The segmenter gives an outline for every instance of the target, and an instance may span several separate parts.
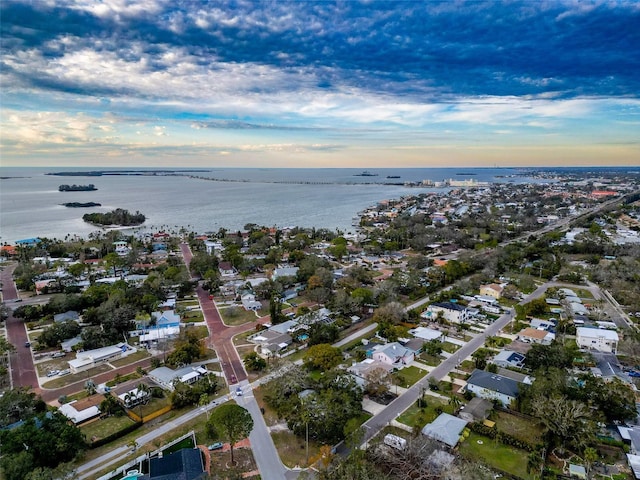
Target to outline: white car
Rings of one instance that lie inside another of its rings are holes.
[[[57,375],[61,372],[58,370],[52,370],[47,373],[47,377],[52,377]]]

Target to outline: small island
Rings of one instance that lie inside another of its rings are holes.
[[[63,206],[71,208],[81,208],[94,207],[98,207],[102,205],[100,203],[92,202],[68,202],[62,204]]]
[[[77,184],[70,185],[64,184],[59,186],[59,191],[61,192],[65,192],[88,191],[94,191],[98,190],[95,186],[94,184],[82,185],[75,185]]]
[[[141,212],[136,212],[134,215],[127,210],[119,208],[106,213],[92,213],[83,215],[82,219],[86,222],[101,226],[138,226],[145,222],[146,218]]]

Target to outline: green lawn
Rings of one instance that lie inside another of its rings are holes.
[[[442,345],[442,349],[446,352],[450,353],[454,353],[461,348],[459,347],[461,346],[448,342],[443,342]]]
[[[435,409],[439,407],[444,411],[451,413],[452,409],[449,405],[442,400],[438,398],[426,394],[424,399],[426,406],[422,409],[415,403],[399,416],[397,420],[401,423],[411,427],[417,425],[421,428],[428,423],[432,422],[438,415]]]
[[[442,362],[442,358],[436,356],[430,355],[425,352],[424,352],[419,355],[418,359],[423,363],[430,366],[437,366]]]
[[[401,379],[405,380],[398,383],[399,386],[408,388],[409,386],[413,385],[427,374],[428,372],[414,366],[410,366],[399,371],[394,374],[395,381]]]
[[[192,311],[190,311],[183,314],[181,318],[181,321],[185,323],[198,323],[204,321],[204,317],[202,311],[196,310]]]
[[[542,441],[543,430],[539,423],[528,419],[512,415],[506,412],[496,412],[491,417],[496,423],[496,427],[501,431],[507,433],[532,444],[536,444]]]
[[[292,468],[296,466],[302,467],[306,466],[306,442],[305,438],[298,437],[288,430],[272,432],[271,435],[281,460],[287,467]],[[319,453],[320,444],[310,439],[309,444],[309,458],[311,459]]]
[[[123,358],[120,358],[110,362],[114,367],[119,367],[131,364],[143,359],[152,356],[145,350],[140,350]]]
[[[527,480],[531,480],[534,478],[526,472],[526,468],[528,457],[528,452],[504,445],[484,436],[471,432],[469,436],[461,443],[459,448],[461,455],[472,460],[480,461],[488,465],[512,474],[520,478]]]
[[[255,312],[246,310],[240,306],[232,306],[230,307],[219,308],[219,311],[225,324],[231,326],[244,324],[253,322],[257,320]]]
[[[120,416],[113,416],[106,418],[97,420],[79,428],[85,436],[88,442],[92,442],[122,430],[129,426],[134,424],[135,422],[126,415]]]

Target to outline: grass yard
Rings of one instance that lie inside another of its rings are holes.
[[[454,353],[461,348],[459,347],[461,346],[448,342],[443,342],[442,345],[442,349],[446,352],[450,353]]]
[[[426,375],[428,372],[414,366],[410,366],[399,371],[393,374],[395,379],[399,386],[408,388],[409,386],[413,385]]]
[[[511,447],[498,443],[491,439],[471,432],[468,438],[460,444],[459,450],[461,455],[469,459],[482,462],[488,465],[512,474],[520,478],[527,480],[533,480],[533,477],[527,473],[526,468],[528,457],[528,452]]]
[[[126,415],[121,416],[113,416],[97,420],[80,427],[81,431],[85,436],[90,443],[122,430],[136,423]]]
[[[307,465],[306,443],[305,438],[298,437],[288,430],[281,430],[283,431],[272,432],[271,435],[273,439],[281,460],[286,466],[292,468],[297,466],[304,467]],[[321,445],[310,439],[309,444],[309,460],[317,456]]]
[[[109,363],[115,367],[119,367],[131,364],[149,357],[152,355],[148,351],[144,350],[140,350],[123,358],[120,358],[110,362]]]
[[[221,315],[224,323],[229,326],[242,325],[248,323],[255,322],[258,318],[254,311],[246,311],[243,307],[239,306],[232,306],[228,307],[219,308],[220,315]]]
[[[423,352],[418,357],[421,362],[429,366],[437,366],[442,362],[442,358],[438,357],[439,356],[430,355],[425,352]]]
[[[499,411],[493,413],[491,418],[496,422],[496,427],[501,431],[507,433],[532,444],[536,444],[542,441],[543,429],[537,422],[510,414],[506,412]]]
[[[185,312],[181,317],[181,321],[185,323],[197,323],[202,322],[204,321],[204,317],[202,311],[198,310],[194,310],[194,311]]]
[[[424,399],[426,406],[423,408],[419,408],[416,403],[415,403],[399,416],[397,420],[402,423],[413,428],[416,424],[421,428],[428,423],[432,422],[439,414],[436,412],[436,408],[440,407],[444,412],[450,413],[454,409],[442,400],[438,398],[425,394],[425,399]]]
[[[261,388],[257,388],[252,391],[258,404],[264,410],[263,417],[267,426],[271,426],[275,425],[280,421],[276,413],[264,400],[264,390]]]
[[[163,398],[153,398],[145,405],[140,406],[136,406],[131,409],[136,415],[140,415],[142,412],[142,417],[147,416],[171,404],[170,398],[168,396]]]

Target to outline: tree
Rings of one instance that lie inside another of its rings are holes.
[[[587,474],[590,478],[591,469],[593,465],[599,458],[598,453],[596,449],[591,447],[586,447],[583,453],[583,458],[585,463]]]
[[[251,371],[261,371],[265,369],[267,365],[266,360],[261,357],[255,352],[249,352],[244,358],[244,363],[247,369]]]
[[[327,344],[318,344],[309,348],[304,357],[304,365],[310,369],[316,369],[324,371],[327,371],[341,363],[343,359],[342,351],[338,348]]]
[[[235,443],[244,438],[248,437],[254,426],[253,420],[249,412],[241,406],[234,404],[225,404],[214,410],[207,423],[208,428],[212,431],[216,432],[230,443],[231,463],[234,464],[233,447]]]
[[[585,403],[569,399],[565,396],[554,395],[550,397],[540,396],[534,399],[532,403],[533,414],[541,420],[545,427],[547,436],[552,442],[557,442],[561,451],[570,445],[577,448],[584,447],[595,436],[595,426],[592,411]]]
[[[375,322],[382,323],[389,323],[393,325],[397,325],[405,320],[407,315],[404,308],[402,304],[398,302],[389,302],[376,310],[373,318]]]
[[[381,397],[385,395],[389,392],[389,386],[391,382],[391,378],[389,373],[383,368],[379,367],[373,369],[365,374],[365,393],[374,397]]]

